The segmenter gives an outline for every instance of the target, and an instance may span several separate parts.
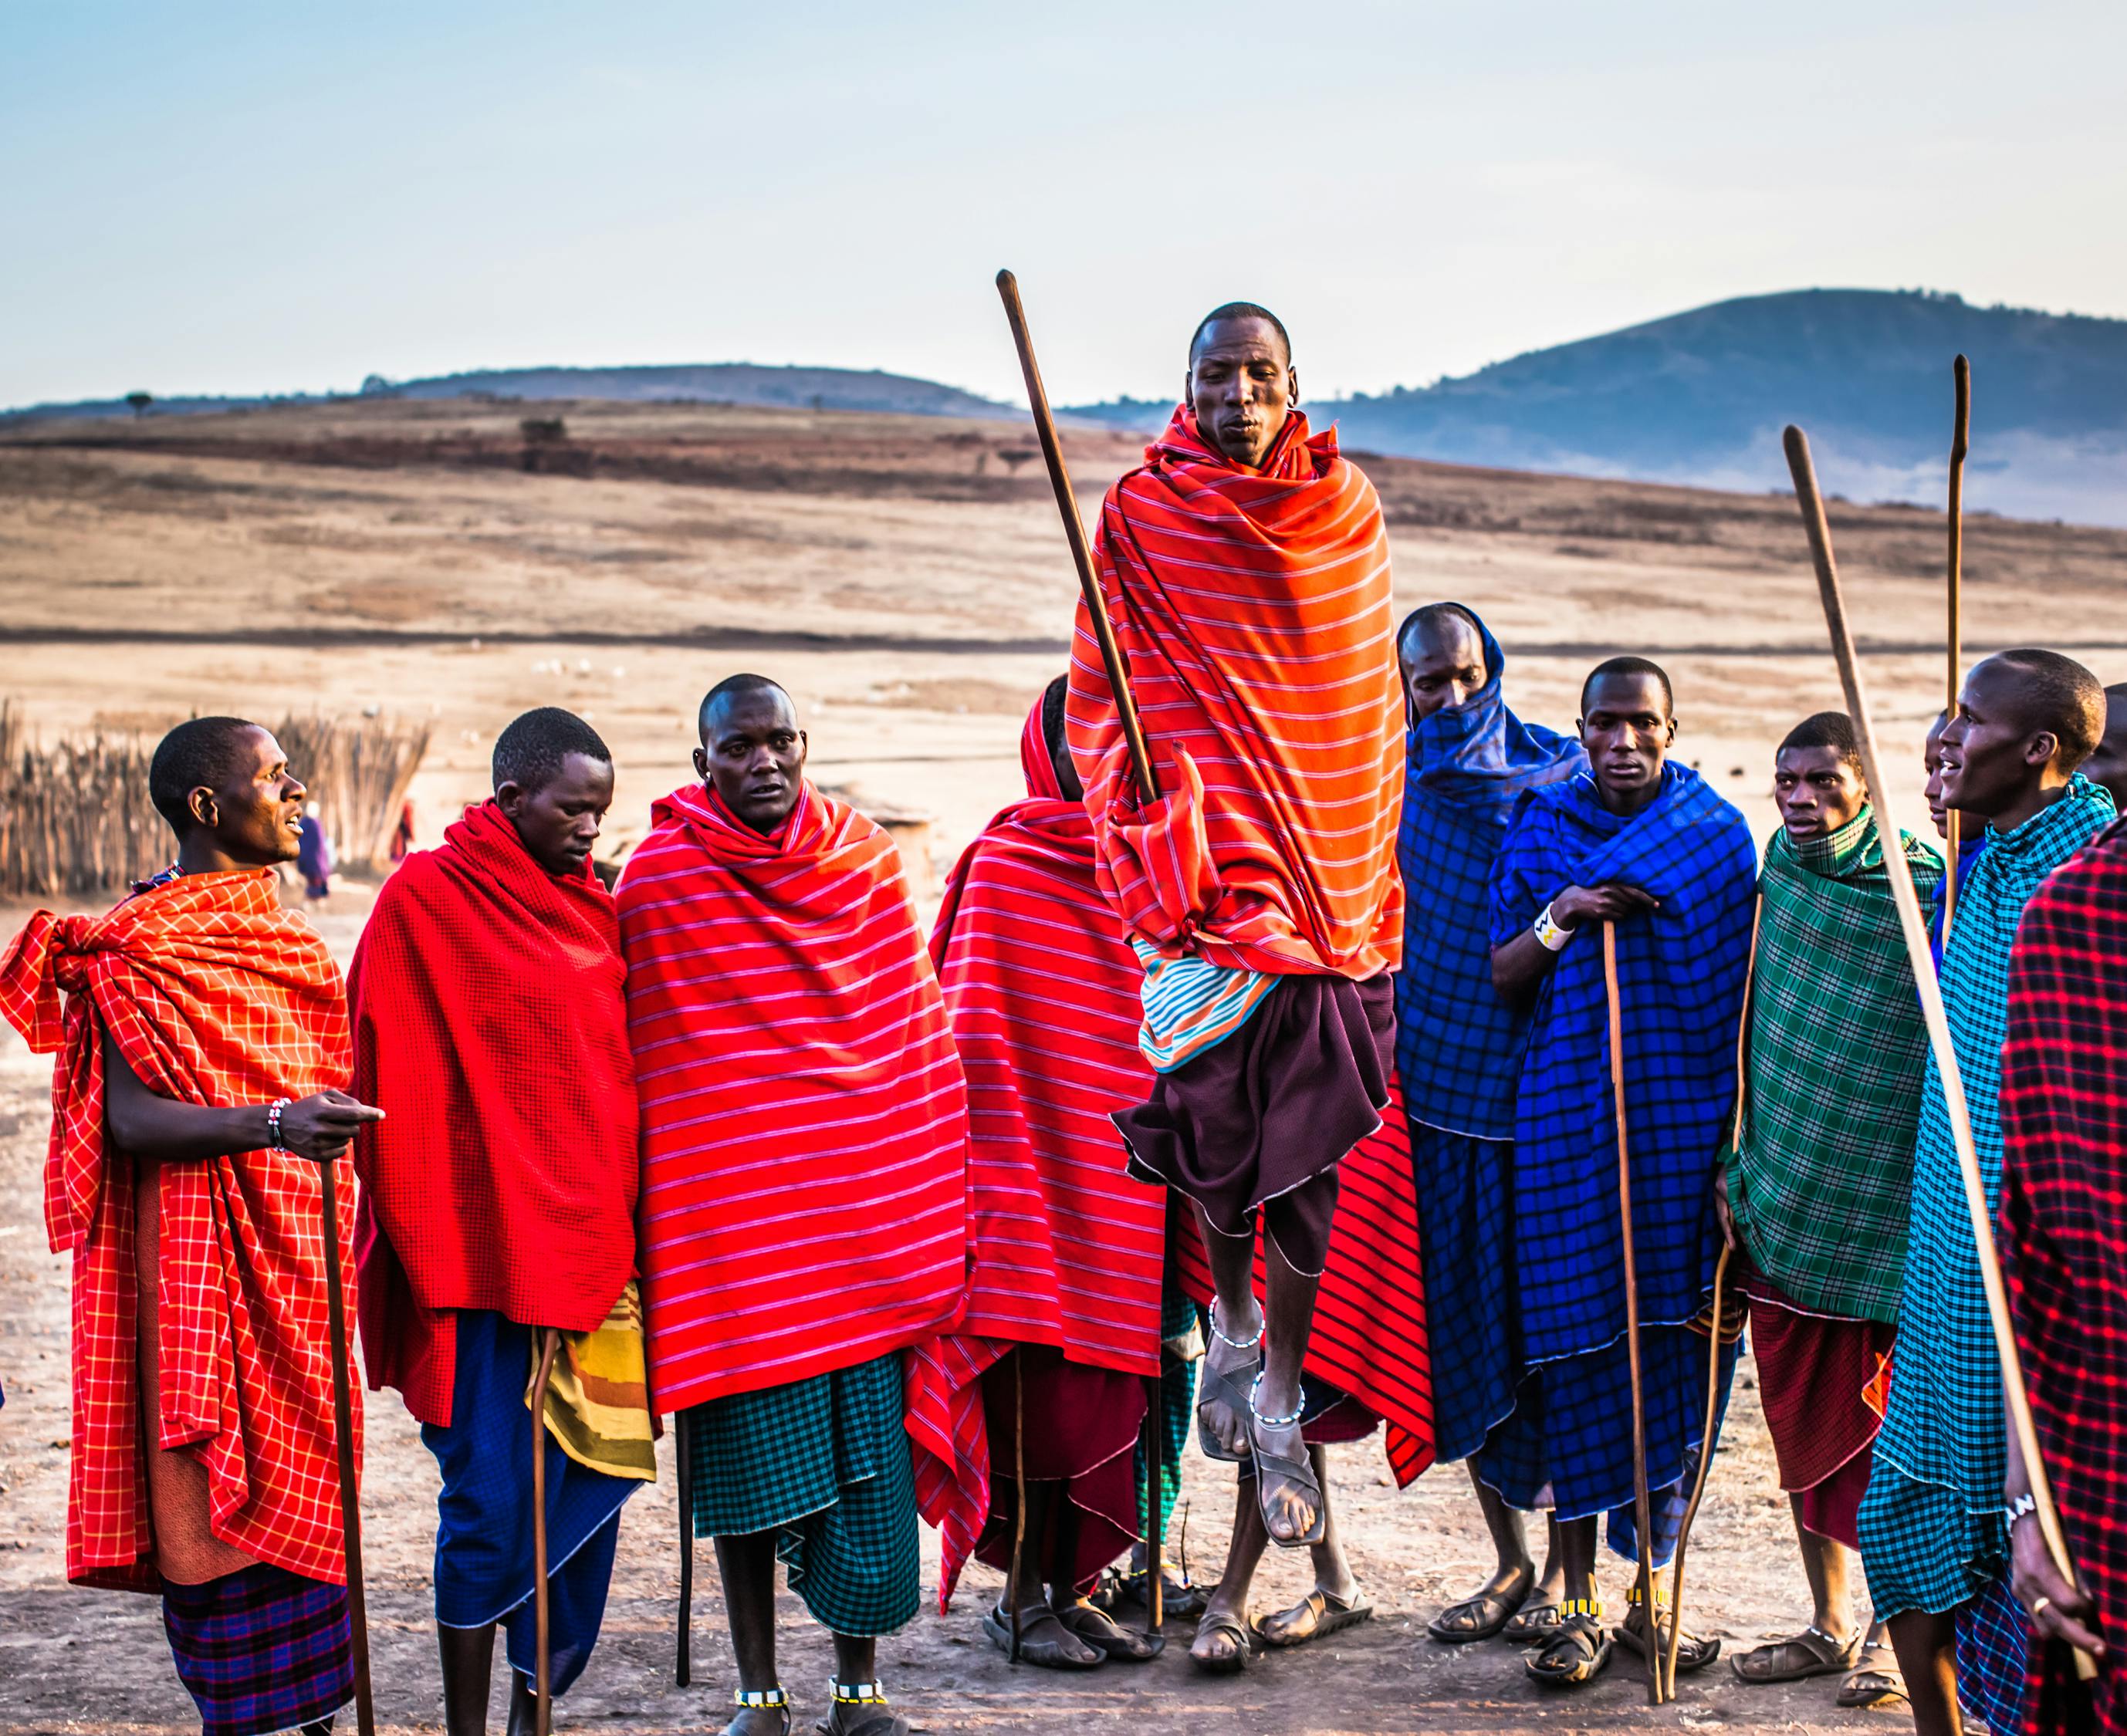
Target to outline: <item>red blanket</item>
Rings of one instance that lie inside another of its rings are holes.
[[[1158,1374],[1165,1192],[1128,1179],[1111,1113],[1144,1100],[1151,1078],[1137,1050],[1140,970],[1096,887],[1092,830],[1082,804],[1062,800],[1036,705],[1021,740],[1029,797],[1002,810],[962,856],[949,881],[931,945],[969,1090],[969,1213],[973,1265],[968,1312],[954,1332],[921,1343],[910,1358],[908,1409],[920,1507],[942,1534],[941,1612],[990,1511],[990,1460],[980,1379],[1016,1343],[1057,1346],[1071,1361],[1143,1375]]]
[[[1386,537],[1378,500],[1367,479],[1338,455],[1334,430],[1310,438],[1305,417],[1293,412],[1258,471],[1236,466],[1202,439],[1187,408],[1106,498],[1097,547],[1104,591],[1149,741],[1162,799],[1141,805],[1087,611],[1079,607],[1070,679],[1069,734],[1099,842],[1102,892],[1136,933],[1169,957],[1191,951],[1215,964],[1277,973],[1338,974],[1364,981],[1401,958],[1402,893],[1394,854],[1403,786],[1404,710],[1395,646]]]
[[[1429,1351],[1421,1280],[1414,1173],[1400,1088],[1391,1077],[1391,1098],[1380,1128],[1355,1147],[1337,1166],[1340,1188],[1329,1253],[1319,1286],[1305,1366],[1385,1418],[1386,1454],[1400,1487],[1407,1486],[1433,1463],[1434,1436]],[[1177,1237],[1182,1281],[1190,1294],[1208,1306],[1214,1291],[1199,1232]],[[1258,1246],[1256,1283],[1258,1296],[1264,1293],[1261,1246]],[[1181,1220],[1189,1232],[1197,1231],[1193,1214]]]
[[[932,1334],[956,1317],[965,1278],[966,1092],[936,978],[913,915],[895,844],[877,825],[807,783],[779,832],[765,838],[741,824],[699,786],[685,787],[654,807],[652,830],[631,859],[618,892],[642,1126],[642,1251],[653,1403],[661,1413],[860,1364]]]
[[[2116,1660],[2127,1627],[2127,821],[2112,826],[2053,875],[2026,906],[2016,933],[2010,969],[2001,1103],[2004,1147],[2000,1212],[2006,1278],[2036,1430],[2072,1558],[2110,1653],[2096,1682],[2085,1689],[2061,1646],[2032,1647],[2023,1728],[2032,1734],[2070,1729],[2127,1730],[2127,1677]]]
[[[350,980],[357,1095],[388,1112],[357,1141],[362,1339],[371,1385],[398,1387],[416,1419],[443,1426],[451,1422],[457,1308],[494,1309],[515,1322],[583,1332],[599,1326],[633,1270],[637,1175],[637,1109],[615,906],[595,875],[555,877],[531,859],[502,812],[489,801],[448,828],[441,849],[411,854],[384,885],[356,953]]]
[[[158,1587],[142,1443],[189,1449],[206,1468],[213,1535],[254,1558],[316,1580],[343,1582],[320,1175],[309,1160],[269,1151],[160,1166],[157,1417],[142,1417],[137,1377],[135,1199],[130,1159],[105,1147],[103,1031],[149,1090],[183,1102],[225,1108],[303,1096],[348,1083],[349,1036],[340,974],[315,929],[279,905],[276,876],[265,870],[184,877],[131,898],[101,918],[37,912],[0,958],[0,1009],[38,1052],[57,1052],[45,1182],[45,1218],[53,1251],[73,1254],[73,1434],[67,1539],[69,1579],[139,1590]],[[353,1176],[344,1165],[339,1177],[340,1255],[352,1289]]]

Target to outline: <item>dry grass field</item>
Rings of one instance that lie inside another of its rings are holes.
[[[614,842],[640,837],[651,799],[686,778],[693,710],[707,684],[742,667],[777,675],[800,700],[818,778],[935,817],[930,852],[941,869],[992,810],[1018,792],[1016,737],[1026,707],[1062,663],[1075,589],[1048,490],[1023,426],[699,407],[384,402],[55,426],[0,437],[0,686],[35,731],[157,731],[194,711],[386,712],[433,721],[436,744],[415,788],[421,841],[432,843],[457,805],[482,793],[494,731],[522,707],[554,702],[590,715],[620,761]],[[1400,602],[1455,597],[1483,613],[1509,652],[1509,698],[1528,716],[1567,726],[1586,667],[1622,650],[1659,657],[1677,681],[1683,753],[1767,826],[1770,748],[1791,722],[1836,696],[1792,501],[1366,460],[1390,513]],[[1195,1676],[1175,1648],[1149,1670],[1076,1678],[1007,1670],[973,1628],[995,1577],[972,1571],[952,1616],[925,1615],[881,1652],[890,1682],[931,1730],[1507,1731],[1898,1729],[1892,1716],[1833,1712],[1831,1683],[1746,1691],[1720,1665],[1651,1715],[1629,1668],[1572,1700],[1539,1698],[1508,1650],[1428,1646],[1424,1618],[1482,1574],[1481,1531],[1455,1470],[1398,1494],[1367,1445],[1338,1450],[1336,1482],[1357,1565],[1381,1612],[1376,1623],[1224,1684]],[[66,1287],[39,1222],[47,1070],[8,1032],[0,1047],[0,1731],[164,1732],[193,1728],[149,1603],[64,1589]],[[732,1681],[705,1549],[692,1690],[670,1686],[674,1563],[669,1481],[629,1511],[605,1645],[558,1727],[676,1732],[720,1727]],[[1968,528],[1967,644],[2072,649],[2109,682],[2127,679],[2127,533],[1976,519]],[[1917,510],[1838,505],[1833,522],[1888,746],[1913,766],[1941,688],[1941,518]],[[367,1506],[381,1715],[393,1731],[440,1728],[426,1593],[434,1472],[395,1398],[374,1402]],[[1747,1365],[1692,1558],[1694,1620],[1744,1644],[1807,1613]],[[1197,1573],[1215,1572],[1231,1484],[1193,1462],[1189,1553]],[[1068,439],[1084,508],[1135,455],[1136,442],[1097,433]],[[817,1715],[827,1655],[790,1606],[789,1681]],[[338,892],[320,920],[343,958],[358,934],[368,892]],[[1276,1608],[1304,1587],[1302,1561],[1271,1563],[1258,1603]],[[528,441],[523,419],[563,423]]]

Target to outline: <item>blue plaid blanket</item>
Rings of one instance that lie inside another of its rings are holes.
[[[1736,1087],[1736,1051],[1757,871],[1755,844],[1742,815],[1689,769],[1669,762],[1654,802],[1632,817],[1608,813],[1587,773],[1528,793],[1513,821],[1492,875],[1490,939],[1495,946],[1514,939],[1566,885],[1625,882],[1655,896],[1659,910],[1619,925],[1618,942],[1641,1318],[1647,1326],[1683,1324],[1695,1317],[1708,1289],[1719,1236],[1711,1209],[1712,1188]],[[1600,935],[1590,929],[1570,943],[1538,995],[1520,1076],[1515,1125],[1515,1239],[1526,1356],[1532,1364],[1587,1353],[1616,1341],[1626,1330],[1616,1141]]]
[[[1397,853],[1405,888],[1405,967],[1396,978],[1398,1066],[1410,1119],[1444,1131],[1503,1142],[1514,1137],[1514,1102],[1527,1022],[1499,1000],[1490,980],[1488,896],[1491,869],[1516,803],[1526,792],[1586,770],[1586,756],[1577,740],[1518,720],[1502,698],[1504,652],[1480,622],[1489,680],[1465,704],[1414,722],[1408,734],[1406,784]]]
[[[1911,1198],[1911,1237],[1899,1316],[1896,1372],[1860,1520],[1860,1539],[1870,1592],[1882,1614],[1917,1609],[1941,1613],[1969,1601],[2006,1563],[2006,1536],[2001,1509],[2006,1449],[2001,1390],[1979,1268],[1939,1071],[1930,1052],[1924,1076]],[[2059,799],[2006,834],[1991,834],[1960,888],[1942,969],[1944,997],[1990,1211],[1997,1202],[2002,1155],[1999,1097],[2011,950],[2025,906],[2046,878],[2115,817],[2106,791],[2077,773]]]

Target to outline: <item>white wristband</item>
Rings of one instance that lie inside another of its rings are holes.
[[[1562,951],[1572,939],[1575,930],[1560,926],[1554,919],[1551,906],[1547,904],[1537,917],[1532,929],[1540,944],[1548,950],[1556,953]]]

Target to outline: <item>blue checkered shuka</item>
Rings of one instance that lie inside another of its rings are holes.
[[[2001,1503],[2006,1455],[2002,1393],[1974,1242],[1938,1067],[1931,1052],[1925,1069],[1911,1195],[1911,1235],[1899,1315],[1896,1371],[1859,1520],[1860,1544],[1873,1601],[1885,1616],[1909,1609],[1946,1613],[1976,1596],[2006,1563],[2006,1537]],[[1990,1212],[1998,1199],[2002,1153],[1999,1097],[2011,950],[2025,906],[2049,876],[2115,817],[2106,791],[2077,773],[2059,799],[2008,833],[1991,835],[1959,888],[1942,963],[1942,989]]]

